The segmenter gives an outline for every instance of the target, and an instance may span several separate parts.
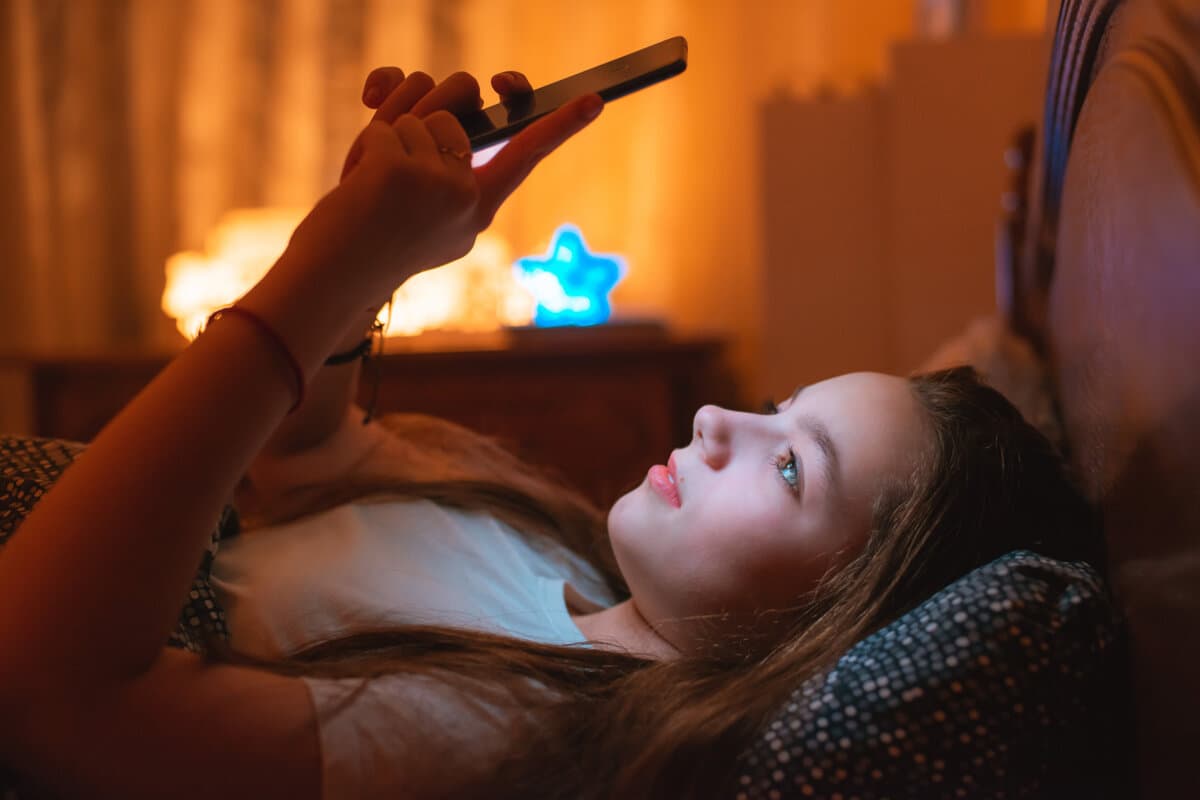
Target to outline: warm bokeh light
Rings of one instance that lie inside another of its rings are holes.
[[[470,253],[457,261],[413,277],[398,288],[393,297],[391,320],[386,305],[379,315],[389,336],[413,336],[428,330],[478,332],[531,323],[536,301],[513,277],[509,247],[500,237],[483,233]],[[167,282],[162,299],[162,309],[175,320],[178,330],[189,340],[196,337],[210,313],[237,300],[261,278],[282,253],[305,212],[298,209],[266,208],[237,210],[224,215],[207,239],[205,252],[186,251],[171,256],[166,263]]]
[[[205,252],[185,251],[172,255],[166,262],[166,284],[162,299],[163,311],[175,320],[178,329],[189,341],[197,336],[209,314],[216,309],[230,304],[247,292],[266,272],[284,250],[293,231],[306,212],[302,209],[257,208],[236,210],[225,214],[206,240]]]
[[[513,279],[509,249],[503,239],[485,233],[477,239],[475,247],[464,257],[443,267],[416,275],[404,283],[393,295],[391,320],[386,305],[379,315],[389,336],[412,336],[428,330],[464,332],[481,332],[495,330],[502,326],[527,325],[533,318],[535,299]]]

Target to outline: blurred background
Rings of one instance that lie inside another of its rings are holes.
[[[510,258],[544,253],[554,230],[565,221],[578,225],[592,250],[625,256],[628,274],[612,295],[615,319],[658,320],[674,340],[701,339],[714,345],[727,396],[747,406],[804,382],[859,368],[908,372],[948,337],[994,306],[993,238],[1008,177],[1003,155],[1019,127],[1039,119],[1054,4],[1044,0],[568,0],[0,0],[0,187],[0,353],[4,358],[0,426],[39,428],[25,363],[177,352],[187,341],[164,305],[168,263],[177,253],[204,252],[231,210],[298,215],[334,185],[349,144],[369,116],[360,101],[363,78],[377,64],[426,70],[439,79],[460,68],[486,78],[503,69],[521,69],[537,86],[680,33],[690,41],[690,63],[684,75],[609,105],[600,121],[543,164],[494,221],[495,241]]]

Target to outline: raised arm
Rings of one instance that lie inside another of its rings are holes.
[[[364,413],[354,405],[361,373],[361,361],[357,359],[342,364],[323,366],[312,378],[304,404],[286,417],[253,460],[247,473],[239,483],[235,501],[240,510],[252,511],[271,504],[273,498],[299,485],[321,484],[344,474],[362,459],[382,434],[377,428],[364,430],[361,423]],[[454,73],[423,96],[410,111],[421,119],[439,109],[455,113],[475,110],[483,104],[478,83],[469,73]],[[364,105],[375,111],[373,118],[393,124],[412,96],[398,90],[407,76],[397,67],[382,67],[372,71],[365,80],[362,95]],[[521,72],[507,71],[495,75],[490,83],[503,101],[533,91],[529,82]],[[336,353],[348,352],[360,344],[387,298],[383,298],[350,326],[350,334],[337,346]],[[413,75],[417,84],[433,85],[425,75]]]
[[[230,783],[196,775],[256,767],[239,748],[249,739],[260,764],[243,785],[264,784],[281,769],[296,768],[296,781],[309,782],[316,752],[311,714],[296,680],[227,667],[207,667],[183,653],[164,653],[163,645],[220,508],[297,399],[292,358],[303,376],[313,376],[368,307],[412,274],[463,255],[500,205],[540,159],[593,119],[601,102],[594,96],[581,99],[525,130],[485,167],[474,171],[464,159],[466,136],[450,114],[438,111],[423,119],[404,112],[392,124],[374,119],[356,141],[345,179],[300,224],[286,252],[260,283],[238,302],[274,333],[237,314],[215,321],[112,421],[36,507],[0,556],[0,762],[28,766],[35,781],[93,795],[150,794],[143,776],[196,755],[187,782],[170,790],[177,797]],[[208,728],[225,725],[238,706],[239,738],[197,749]],[[410,112],[429,91],[430,82],[413,75],[396,88]],[[80,730],[96,733],[87,758],[74,757]],[[199,687],[220,703],[184,703]]]

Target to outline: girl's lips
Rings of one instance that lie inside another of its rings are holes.
[[[670,466],[654,465],[648,471],[647,480],[653,490],[661,496],[671,505],[676,508],[681,507],[680,497],[673,476],[673,462]]]

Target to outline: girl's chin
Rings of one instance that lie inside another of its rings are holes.
[[[644,519],[649,510],[649,503],[661,502],[652,494],[652,490],[644,482],[617,499],[610,508],[607,518],[607,525],[610,538],[619,536],[621,530],[638,528],[638,518]]]
[[[628,504],[632,490],[618,498],[610,507],[607,516],[607,524],[611,535],[615,520],[619,520],[623,513],[623,507]]]

